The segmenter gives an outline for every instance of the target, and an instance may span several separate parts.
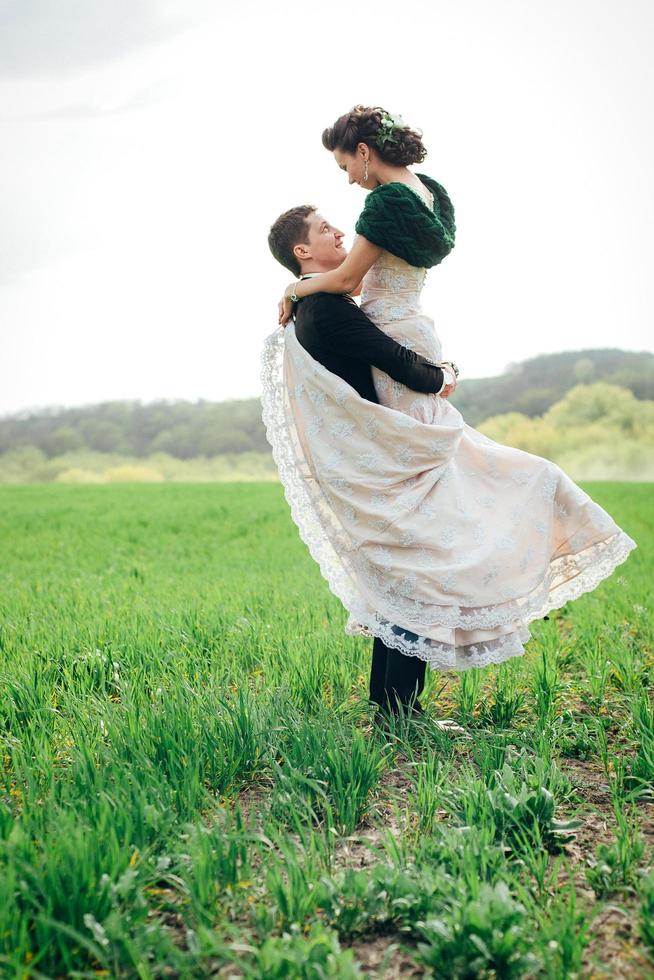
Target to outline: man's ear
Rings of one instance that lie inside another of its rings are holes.
[[[305,243],[298,243],[293,248],[293,254],[300,262],[305,261],[311,258],[311,254],[310,247]]]

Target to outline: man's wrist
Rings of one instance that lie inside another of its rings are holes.
[[[453,371],[450,370],[449,366],[444,366],[450,362],[435,362],[425,359],[432,366],[437,368],[441,371],[442,381],[440,388],[434,394],[439,394],[449,385],[456,384],[456,377]]]
[[[444,377],[444,381],[440,391],[444,390],[445,387],[450,387],[454,390],[458,383],[458,378],[459,370],[456,364],[451,361],[442,361],[437,365],[441,368]]]

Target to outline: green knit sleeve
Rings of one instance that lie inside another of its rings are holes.
[[[364,208],[355,226],[356,232],[368,240],[417,267],[430,267],[439,263],[454,247],[455,231],[453,207],[445,189],[434,180],[420,176],[434,194],[434,210],[430,211],[418,198],[413,190],[402,184],[393,182],[379,186],[368,194]]]
[[[408,207],[412,202],[404,200],[404,196],[397,184],[385,184],[377,187],[367,195],[365,206],[355,225],[355,231],[373,243],[387,250],[392,252],[397,238],[396,219],[403,206]]]

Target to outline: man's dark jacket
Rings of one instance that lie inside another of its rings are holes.
[[[338,375],[357,391],[363,398],[378,403],[370,368],[375,366],[416,392],[437,393],[443,388],[444,372],[421,356],[399,344],[376,326],[372,322],[350,297],[327,293],[316,293],[301,300],[298,304],[295,319],[296,338],[312,357],[333,373]]]

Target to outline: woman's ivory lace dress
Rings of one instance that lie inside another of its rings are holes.
[[[441,396],[415,393],[373,367],[373,381],[381,404],[372,404],[309,355],[297,340],[292,322],[266,339],[262,363],[263,419],[294,521],[327,582],[349,613],[345,632],[379,636],[386,645],[426,660],[432,670],[476,668],[522,654],[529,635],[528,623],[595,588],[637,545],[600,507],[553,462],[491,440],[465,423],[458,410]],[[430,360],[441,361],[441,348],[432,321],[421,312],[420,295],[426,273],[385,251],[365,278],[361,307],[380,328]]]

